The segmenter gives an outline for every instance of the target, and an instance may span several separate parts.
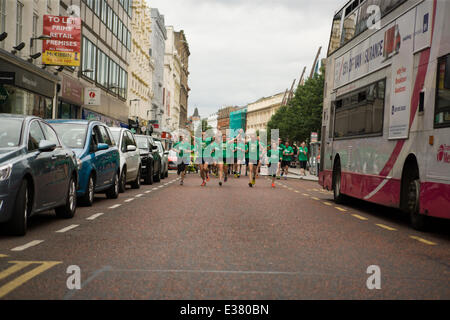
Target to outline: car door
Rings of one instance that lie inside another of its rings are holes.
[[[59,140],[55,131],[47,124],[41,121],[40,123],[44,133],[45,139],[55,144],[56,148],[53,152],[52,159],[54,159],[54,177],[55,179],[53,183],[56,192],[51,195],[53,199],[51,202],[60,202],[66,198],[69,182],[72,173],[68,171],[71,167],[70,162],[72,161],[70,157],[69,151],[63,148]]]
[[[94,125],[92,131],[92,135],[93,139],[92,140],[94,144],[92,147],[94,151],[94,160],[96,169],[97,177],[96,186],[100,188],[104,187],[105,185],[109,183],[108,174],[109,176],[110,171],[108,171],[108,150],[98,150],[98,143],[104,143],[102,135],[100,129],[100,125]]]
[[[112,185],[113,181],[116,171],[115,160],[112,150],[113,145],[113,141],[108,131],[106,126],[102,125],[98,126],[101,136],[102,143],[107,144],[109,148],[108,150],[103,150],[101,155],[104,159],[105,173],[105,184]]]
[[[132,133],[130,131],[126,131],[127,138],[128,144],[127,142],[127,147],[129,146],[133,146],[137,149],[134,151],[127,152],[127,164],[129,175],[129,176],[133,181],[137,177],[139,169],[140,160],[140,156],[139,151],[137,147],[137,144]]]
[[[30,167],[33,176],[34,192],[34,210],[39,210],[51,206],[54,201],[54,198],[52,194],[56,192],[56,189],[54,184],[56,174],[54,168],[55,168],[56,158],[53,152],[39,152],[39,143],[43,140],[45,140],[45,136],[40,125],[39,120],[32,120],[29,126],[29,131],[27,143]]]

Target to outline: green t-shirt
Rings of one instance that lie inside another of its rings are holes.
[[[182,158],[186,155],[184,154],[188,155],[191,150],[191,146],[189,143],[185,142],[179,142],[174,145],[174,149],[178,151],[178,157]]]
[[[260,159],[259,154],[260,153],[259,146],[259,142],[257,141],[249,141],[248,144],[248,159],[251,161],[257,161]]]
[[[283,151],[282,158],[283,161],[292,161],[292,156],[288,154],[294,153],[293,152],[293,149],[290,145],[289,147],[285,147]]]
[[[283,154],[284,148],[285,150],[285,146],[284,144],[280,144],[278,148],[280,160],[282,160]]]
[[[278,163],[280,158],[279,152],[280,151],[276,150],[269,149],[267,152],[268,161],[270,164],[274,163]]]
[[[298,148],[299,156],[299,161],[307,161],[308,159],[307,155],[308,151],[308,148],[306,147],[302,148],[304,147],[300,147]],[[303,153],[305,152],[306,154]]]

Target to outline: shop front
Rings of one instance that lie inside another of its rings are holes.
[[[87,120],[94,120],[102,122],[106,124],[107,126],[112,127],[120,127],[127,128],[130,126],[129,125],[101,114],[100,114],[86,109],[82,109],[82,119]]]
[[[80,82],[73,79],[73,78],[63,74],[62,79],[61,88],[57,106],[57,119],[80,119],[82,115],[81,114],[81,107],[83,103],[83,87]]]
[[[0,113],[8,113],[38,116],[45,119],[50,119],[54,118],[54,100],[58,78],[36,66],[28,62],[5,51],[0,49]]]

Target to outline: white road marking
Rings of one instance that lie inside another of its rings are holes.
[[[152,192],[152,190],[149,190],[145,192],[147,194]]]
[[[98,213],[96,214],[95,214],[87,218],[87,220],[92,220],[90,221],[94,220],[99,217],[105,214],[103,213]]]
[[[118,204],[114,205],[108,208],[111,209],[115,209],[121,206],[121,204]]]
[[[134,198],[131,198],[124,201],[127,203],[128,203],[135,200]]]
[[[56,231],[56,233],[64,233],[71,230],[76,228],[80,226],[78,225],[73,225],[69,226],[60,230]]]
[[[155,188],[151,189],[154,191],[158,189],[156,186]]]
[[[36,246],[45,241],[43,240],[34,240],[24,245],[11,249],[11,251],[23,251],[31,247]]]
[[[139,194],[134,197],[139,198],[143,196],[143,194]]]

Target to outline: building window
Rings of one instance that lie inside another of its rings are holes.
[[[436,100],[435,113],[435,127],[450,127],[450,54],[445,57],[439,59],[438,63],[437,84]]]
[[[107,21],[108,13],[107,9],[108,7],[106,1],[107,0],[101,0],[101,7],[102,5],[101,14],[101,19],[105,25],[107,25]]]
[[[0,34],[6,31],[6,0],[0,0]],[[1,44],[3,47],[3,42]]]
[[[118,78],[119,80],[118,71],[118,65],[111,59],[109,63],[109,82],[108,89],[113,92],[113,93],[118,94],[119,84]]]
[[[23,27],[22,23],[23,17],[23,4],[19,1],[17,1],[17,4],[16,9],[17,7],[16,14],[16,45],[22,42],[22,31]]]
[[[39,18],[37,14],[33,14],[32,29],[32,36],[33,38],[37,38],[38,36],[38,20]],[[38,52],[37,47],[37,42],[33,43],[32,54],[34,54]]]
[[[109,62],[109,58],[106,54],[99,50],[98,51],[98,58],[97,79],[97,83],[102,86],[106,88],[108,87],[108,78]]]
[[[108,17],[108,21],[107,25],[110,30],[112,31],[113,29],[113,12],[112,8],[108,5],[107,7]]]
[[[95,14],[99,17],[101,16],[101,6],[102,4],[100,0],[95,0],[94,3],[94,10]]]
[[[88,78],[92,80],[95,80],[96,71],[96,59],[97,49],[93,43],[87,39],[88,38],[83,37],[82,60],[82,69],[85,70],[90,69],[95,71],[83,74]]]

